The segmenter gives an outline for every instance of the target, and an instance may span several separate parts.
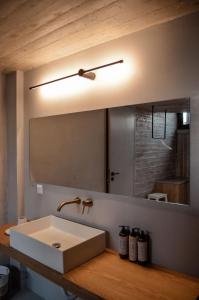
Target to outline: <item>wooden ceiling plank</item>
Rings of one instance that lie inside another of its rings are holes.
[[[105,18],[99,22],[92,24],[91,28],[85,27],[84,30],[81,30],[81,39],[80,39],[78,30],[72,31],[70,34],[69,31],[66,37],[63,36],[57,40],[52,44],[48,44],[48,47],[39,48],[33,49],[30,55],[28,51],[18,56],[16,60],[20,63],[23,57],[23,62],[32,60],[32,61],[39,61],[39,59],[45,63],[49,60],[54,60],[53,58],[57,59],[64,56],[72,54],[81,42],[81,46],[78,50],[83,50],[93,45],[93,39],[95,36],[95,45],[105,42],[108,40],[113,39],[119,36],[130,33],[132,29],[135,31],[145,28],[146,21],[147,19],[147,25],[153,25],[153,21],[156,24],[161,21],[168,18],[168,14],[167,10],[163,9],[156,14],[154,19],[154,11],[152,11],[146,15],[146,14],[141,18],[129,21],[131,15],[126,15],[122,23],[122,27],[115,16],[108,20],[109,25],[107,29],[107,17],[108,16],[104,15]],[[175,18],[176,14],[179,14],[179,8],[178,6],[172,9],[173,14],[173,18]],[[102,32],[108,32],[103,37],[100,33]],[[129,32],[127,31],[131,28]],[[39,66],[40,62],[38,62]],[[70,41],[70,43],[67,42]]]
[[[17,28],[8,31],[7,40],[0,37],[0,70],[9,70],[20,69],[25,70],[37,67],[41,65],[60,58],[100,44],[159,23],[165,22],[195,11],[199,11],[199,1],[195,0],[186,1],[174,0],[153,0],[149,1],[141,0],[95,0],[91,2],[91,0],[84,0],[64,1],[70,4],[62,9],[63,0],[58,0],[54,2],[60,2],[55,11],[51,9],[55,7],[51,0],[43,0],[39,2],[49,3],[47,11],[50,16],[45,17],[46,11],[39,10],[38,7],[34,9],[34,14],[28,16],[32,18],[25,27],[27,15],[21,19],[24,27],[18,35],[19,39],[16,37],[10,39],[11,34],[18,30],[16,23],[21,20],[18,14],[15,18],[14,26]],[[15,14],[18,9],[21,1],[17,0],[17,5],[15,7]],[[10,21],[4,25],[3,30],[10,24]],[[0,0],[0,17],[1,15],[1,5],[2,1]],[[36,2],[34,0],[30,0],[32,4]],[[42,15],[44,15],[44,20],[41,21]],[[11,7],[9,16],[12,15]],[[37,11],[39,20],[37,21]],[[0,33],[2,29],[0,25]],[[73,3],[73,8],[70,3]]]
[[[8,15],[10,15],[14,12],[26,2],[29,0],[0,0],[0,23],[3,19],[4,20],[10,16]]]
[[[158,1],[152,1],[145,6],[145,10],[139,5],[132,6],[133,10],[131,10],[132,3],[136,3],[141,0],[134,1],[128,0],[118,1],[116,2],[120,5],[115,5],[115,3],[109,4],[107,6],[99,7],[97,10],[94,6],[95,13],[87,7],[84,14],[81,14],[81,10],[80,12],[79,19],[75,19],[75,23],[72,18],[70,23],[62,26],[46,35],[34,41],[27,44],[26,46],[17,48],[17,51],[28,52],[30,48],[32,52],[39,50],[40,48],[47,47],[61,39],[74,34],[79,33],[83,30],[85,26],[89,28],[95,26],[101,26],[101,22],[109,22],[113,17],[118,23],[131,22],[135,18],[137,19],[144,14],[146,15],[151,12],[153,12],[156,7],[155,3]],[[1,50],[1,57],[10,53],[3,54]],[[9,45],[8,49],[11,49],[11,45]],[[128,11],[126,11],[126,7],[128,7]],[[38,37],[38,33],[36,33],[36,37]],[[67,17],[70,19],[70,16]],[[8,50],[12,52],[14,51]]]
[[[42,24],[38,24],[37,28],[32,28],[31,24],[27,25],[25,29],[15,36],[10,36],[12,37],[6,39],[7,45],[6,50],[4,46],[0,44],[0,50],[1,56],[9,55],[12,52],[21,50],[24,47],[29,45],[29,43],[33,43],[37,40],[50,33],[60,28],[60,27],[67,26],[67,24],[76,21],[76,19],[81,18],[86,12],[90,13],[94,13],[96,9],[99,9],[100,7],[104,7],[105,3],[112,3],[114,0],[99,0],[95,1],[89,0],[83,2],[78,0],[75,7],[70,8],[70,10],[62,11],[59,15],[59,17],[48,19],[44,22]],[[42,19],[40,15],[39,14],[39,18]],[[94,4],[96,5],[91,5]]]
[[[16,37],[21,35],[28,30],[28,33],[38,27],[44,24],[50,20],[57,18],[62,13],[71,9],[74,5],[78,5],[86,0],[75,0],[71,6],[71,1],[66,1],[64,6],[64,0],[56,0],[58,1],[50,0],[44,0],[40,1],[36,0],[30,0],[30,1],[21,6],[17,9],[4,20],[1,22],[0,20],[0,30],[1,38],[11,38],[12,40],[12,35],[16,33]]]

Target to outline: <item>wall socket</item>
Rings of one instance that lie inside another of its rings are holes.
[[[43,185],[39,184],[37,184],[36,187],[37,194],[43,195]]]

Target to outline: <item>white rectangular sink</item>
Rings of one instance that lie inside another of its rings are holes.
[[[46,217],[12,227],[10,230],[10,246],[29,256],[34,259],[59,272],[64,273],[73,268],[85,262],[101,253],[105,250],[105,232],[94,228],[73,222],[51,215]]]

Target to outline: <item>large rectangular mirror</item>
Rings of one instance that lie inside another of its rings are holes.
[[[190,152],[190,99],[173,100],[112,108],[31,119],[30,124],[30,173],[32,181],[83,189],[146,198],[152,201],[161,201],[182,204],[189,204]]]

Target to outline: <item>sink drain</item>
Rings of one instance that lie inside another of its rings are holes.
[[[54,243],[51,245],[55,248],[60,248],[61,246],[61,244],[59,243]]]

